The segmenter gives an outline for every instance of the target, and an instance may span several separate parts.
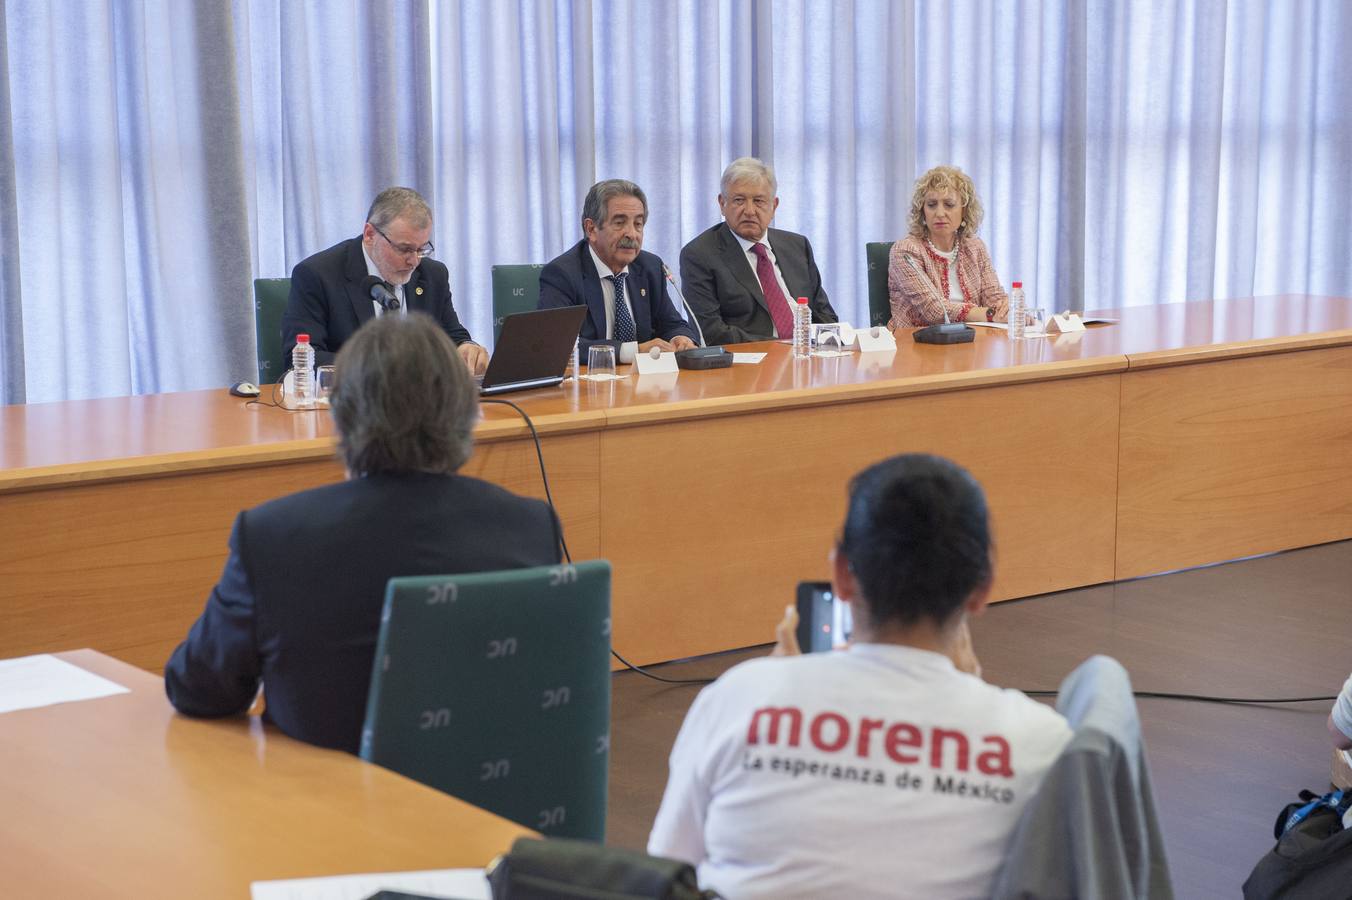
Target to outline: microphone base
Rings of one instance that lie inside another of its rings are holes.
[[[704,370],[730,367],[733,363],[733,355],[720,346],[714,347],[704,347],[679,351],[674,354],[679,369],[698,370]]]
[[[974,341],[976,330],[967,325],[959,323],[946,323],[921,328],[913,333],[913,340],[918,343],[939,344],[951,344],[966,343]]]

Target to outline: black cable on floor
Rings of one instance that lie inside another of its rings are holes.
[[[510,401],[498,398],[481,398],[481,403],[499,404],[510,407],[519,414],[529,429],[533,440],[547,502],[555,520],[557,538],[565,559],[569,563],[573,562],[563,535],[561,520],[553,500],[537,429],[524,409]],[[714,679],[672,679],[657,675],[641,667],[630,662],[612,647],[611,653],[620,663],[629,669],[656,681],[671,684],[710,684]]]
[[[613,656],[629,669],[654,680],[669,684],[711,684],[716,678],[678,679],[668,678],[658,675],[630,662],[612,648],[611,652]]]
[[[1283,704],[1313,702],[1332,702],[1338,698],[1334,696],[1284,698],[1243,698],[1147,691],[1134,691],[1132,696],[1140,698],[1169,699],[1186,701],[1244,705],[1253,704]],[[1022,691],[1029,696],[1056,696],[1058,691],[1046,690]]]

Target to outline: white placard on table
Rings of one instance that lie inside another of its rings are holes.
[[[491,892],[483,869],[447,869],[407,872],[361,874],[253,882],[251,886],[251,900],[362,900],[381,890],[390,890],[463,900],[490,900]]]
[[[648,353],[640,353],[635,356],[634,361],[639,376],[672,373],[678,373],[678,366],[674,352],[662,352],[655,359]]]
[[[97,698],[129,692],[128,688],[48,654],[42,654],[4,660],[0,660],[0,713]]]
[[[1086,329],[1083,320],[1076,314],[1072,312],[1065,312],[1052,316],[1047,320],[1046,329],[1047,333],[1063,333],[1082,332]]]
[[[855,336],[859,349],[862,353],[882,351],[895,351],[897,347],[894,335],[885,326],[877,326],[869,329],[860,329],[855,331]]]
[[[764,352],[733,352],[733,364],[758,364],[762,362],[767,354]]]

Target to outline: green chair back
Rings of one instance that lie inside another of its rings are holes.
[[[870,326],[884,326],[890,321],[891,313],[889,298],[888,275],[889,257],[893,242],[867,242],[866,247],[866,255],[868,278],[868,293],[870,316]]]
[[[280,381],[288,366],[283,356],[283,346],[281,333],[282,319],[290,291],[291,278],[260,278],[254,280],[255,320],[258,374],[258,384],[270,384]]]
[[[464,575],[394,578],[388,583],[361,744],[361,757],[550,836],[604,840],[610,713],[610,564],[604,560],[576,564]]]
[[[523,264],[519,265],[494,265],[491,270],[492,286],[494,341],[499,336],[505,316],[536,309],[538,305],[541,264]]]

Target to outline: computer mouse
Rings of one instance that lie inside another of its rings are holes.
[[[229,393],[235,396],[251,398],[259,396],[260,390],[258,386],[249,382],[237,382],[229,388]]]

